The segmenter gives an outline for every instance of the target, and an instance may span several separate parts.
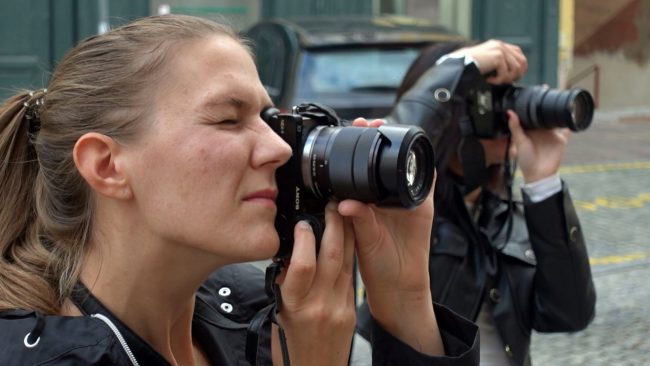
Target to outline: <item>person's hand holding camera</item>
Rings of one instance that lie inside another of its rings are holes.
[[[527,60],[523,52],[519,46],[501,41],[497,40],[489,40],[474,46],[465,47],[451,53],[451,57],[464,55],[472,57],[476,62],[481,73],[488,76],[486,79],[488,83],[495,84],[499,84],[510,83],[519,79],[524,75],[528,67]]]
[[[352,284],[355,237],[350,223],[337,212],[337,204],[330,201],[325,210],[326,224],[318,255],[316,255],[316,240],[310,225],[303,221],[296,225],[294,233],[294,243],[292,255],[287,267],[278,279],[282,296],[282,301],[279,319],[286,336],[291,365],[347,365],[355,323],[354,289]],[[274,357],[281,353],[277,348]]]
[[[517,157],[518,164],[522,172],[523,178],[525,183],[531,183],[553,175],[558,172],[568,141],[571,131],[567,128],[523,130],[519,118],[513,111],[508,110],[508,123],[512,138],[512,144],[510,154],[513,157]]]
[[[368,302],[372,315],[381,326],[395,337],[410,345],[418,351],[431,355],[442,355],[444,351],[439,334],[430,293],[428,269],[429,244],[433,214],[433,188],[426,200],[415,209],[407,211],[397,208],[382,208],[352,200],[345,200],[339,203],[338,212],[351,220],[356,238],[356,250],[359,268],[366,289]],[[378,121],[368,122],[362,119],[357,119],[352,124],[356,126],[379,126],[384,122]]]

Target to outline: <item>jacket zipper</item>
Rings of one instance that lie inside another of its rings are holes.
[[[139,364],[130,348],[122,335],[119,330],[109,318],[101,314],[97,313],[98,314],[92,314],[91,317],[96,318],[106,323],[118,339],[123,349],[127,355],[131,362],[133,366],[139,366]]]

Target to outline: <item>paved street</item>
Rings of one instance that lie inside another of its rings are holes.
[[[569,183],[587,241],[597,293],[596,318],[586,330],[572,334],[533,334],[532,353],[533,365],[650,365],[650,253],[650,146],[650,109],[609,112],[598,112],[591,127],[586,131],[572,136],[561,176]]]

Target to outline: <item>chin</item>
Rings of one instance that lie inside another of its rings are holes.
[[[247,245],[250,249],[247,254],[251,255],[249,259],[254,261],[269,259],[273,258],[279,249],[279,237],[274,228],[271,233],[266,234],[257,236],[255,241],[250,241]],[[266,238],[260,241],[259,238]]]

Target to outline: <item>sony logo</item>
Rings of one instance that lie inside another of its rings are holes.
[[[295,191],[295,209],[297,212],[300,208],[300,187],[296,186]]]

